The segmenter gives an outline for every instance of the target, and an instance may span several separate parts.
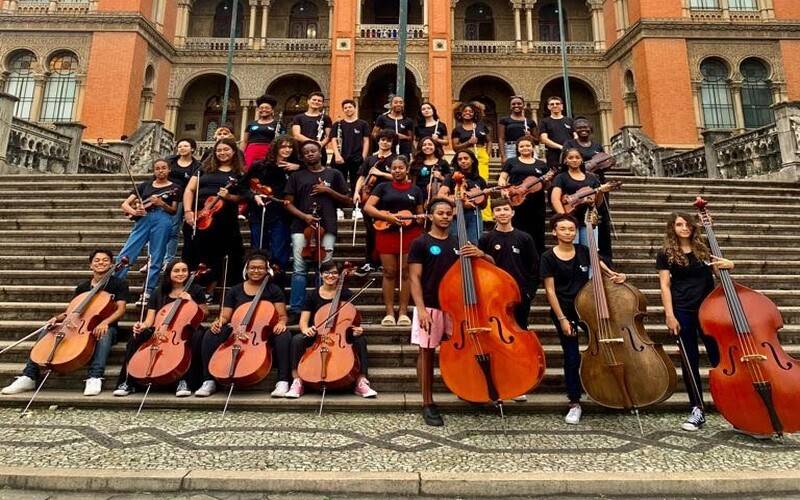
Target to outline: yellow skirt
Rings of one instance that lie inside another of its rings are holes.
[[[489,181],[489,160],[490,158],[486,146],[478,146],[474,148],[474,152],[478,160],[479,175],[488,183]],[[490,199],[487,199],[487,205],[481,212],[482,219],[485,221],[492,221],[493,217]]]

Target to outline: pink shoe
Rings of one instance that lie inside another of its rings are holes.
[[[304,393],[304,389],[302,381],[300,378],[295,378],[293,381],[289,391],[285,394],[284,398],[296,399],[301,397]]]
[[[364,398],[376,397],[378,393],[370,387],[370,383],[365,377],[361,376],[357,381],[354,390],[354,394],[358,395]]]

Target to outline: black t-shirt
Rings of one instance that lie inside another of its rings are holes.
[[[413,178],[415,178],[416,185],[420,187],[423,191],[423,194],[427,192],[429,181],[430,183],[430,177],[434,169],[437,169],[443,177],[445,177],[450,174],[450,165],[445,159],[439,159],[435,165],[416,164],[412,164],[411,174]]]
[[[539,277],[538,273],[539,263],[539,256],[532,237],[523,231],[516,229],[509,232],[495,230],[484,233],[479,240],[478,247],[493,258],[496,265],[511,274],[522,292],[531,296],[538,287]]]
[[[520,138],[526,135],[530,135],[535,132],[537,125],[535,121],[526,119],[522,120],[516,120],[509,116],[500,119],[498,124],[505,126],[505,142],[510,143],[515,143]]]
[[[437,139],[442,139],[447,137],[448,131],[446,124],[440,121],[438,123],[430,126],[425,126],[424,123],[418,124],[415,128],[415,137],[417,141],[425,137],[433,137],[435,133]]]
[[[370,131],[369,126],[365,120],[358,119],[352,122],[344,120],[339,120],[333,124],[331,134],[332,138],[339,138],[339,131],[341,128],[341,136],[340,145],[342,157],[346,160],[362,160],[363,139],[369,136]]]
[[[248,124],[246,130],[248,135],[247,142],[250,143],[272,143],[276,136],[276,132],[279,122],[276,120],[272,120],[271,122],[263,124],[257,121],[253,121]]]
[[[319,292],[319,288],[315,288],[314,290],[308,292],[302,306],[302,311],[307,311],[311,312],[312,320],[314,315],[323,306],[332,302],[332,299],[326,299],[321,296]],[[346,302],[353,296],[353,292],[346,287],[341,290],[340,306],[345,302]]]
[[[153,181],[146,181],[139,184],[137,187],[138,192],[144,202],[146,202],[152,196],[161,196],[164,202],[168,205],[179,200],[180,191],[179,187],[171,183],[169,185],[157,188],[153,186]],[[164,210],[156,205],[152,205],[147,208],[147,212],[162,211]]]
[[[571,177],[567,171],[557,175],[553,181],[552,187],[558,187],[562,189],[562,195],[569,195],[573,194],[583,187],[587,187],[598,188],[601,184],[600,180],[594,175],[590,173],[585,173],[585,179],[581,181],[576,180]],[[572,214],[577,220],[580,226],[585,226],[584,220],[588,205],[581,205]]]
[[[540,275],[542,279],[550,277],[554,279],[555,292],[562,309],[574,309],[574,300],[581,288],[588,282],[591,264],[590,254],[588,248],[576,243],[574,257],[567,262],[557,257],[552,249],[547,250],[541,257],[540,266]]]
[[[262,160],[253,163],[250,169],[244,177],[242,181],[243,185],[249,187],[249,179],[257,179],[262,186],[269,186],[272,190],[272,196],[279,198],[283,198],[285,194],[285,190],[289,176],[286,172],[275,163],[270,161]],[[283,205],[273,202],[268,202],[265,207],[265,222],[272,222],[278,218],[284,217],[288,214]],[[260,216],[261,207],[257,206],[254,200],[252,191],[248,191],[248,203],[252,212],[254,211]]]
[[[247,294],[244,289],[244,283],[241,283],[231,288],[225,298],[223,306],[235,309],[245,303],[250,302],[254,299],[254,295]],[[284,294],[279,286],[271,282],[267,285],[261,298],[261,301],[267,301],[274,304],[279,303],[285,303]]]
[[[179,156],[174,156],[169,159],[170,171],[169,180],[180,187],[180,191],[178,201],[180,201],[184,190],[192,176],[196,175],[202,164],[196,159],[192,157],[192,163],[187,167],[183,167],[178,164]]]
[[[450,268],[459,258],[458,249],[459,249],[457,236],[450,235],[445,239],[438,239],[426,233],[416,239],[412,242],[408,256],[408,264],[422,264],[422,272],[421,281],[423,292],[423,298],[426,307],[440,309],[438,295],[439,285],[444,276]]]
[[[477,124],[475,130],[471,129],[467,130],[460,124],[455,127],[451,134],[451,137],[459,139],[460,144],[465,144],[474,134],[478,141],[477,145],[481,146],[487,144],[489,140],[489,128],[482,122]]]
[[[589,146],[584,146],[580,144],[576,139],[570,139],[563,144],[565,150],[572,148],[578,149],[580,152],[584,162],[588,161],[596,154],[600,152],[604,152],[603,146],[597,143],[591,142]]]
[[[173,303],[176,299],[167,294],[163,294],[160,285],[151,296],[148,301],[148,309],[158,311],[166,305]],[[189,290],[192,300],[198,304],[202,304],[205,303],[205,291],[200,285],[193,283]]]
[[[349,188],[341,172],[331,168],[325,168],[318,172],[313,172],[306,168],[295,172],[290,176],[284,194],[292,196],[294,206],[304,213],[311,214],[313,202],[317,204],[322,228],[327,232],[333,235],[337,235],[337,202],[331,197],[324,194],[312,195],[312,189],[321,180],[335,191],[344,195],[349,194]],[[298,218],[293,218],[291,225],[291,233],[302,233],[306,227],[305,222]]]
[[[541,178],[548,170],[546,163],[540,160],[536,160],[532,163],[528,164],[523,162],[519,157],[507,159],[503,165],[501,171],[508,174],[508,183],[512,185],[518,184],[525,180],[528,176],[535,176]],[[538,203],[545,204],[545,190],[543,189],[536,193],[527,197],[525,201],[536,200]]]
[[[697,258],[693,252],[686,254],[689,263],[685,266],[670,263],[663,248],[656,256],[656,270],[669,270],[671,278],[671,284],[670,288],[672,297],[673,309],[685,311],[697,311],[705,298],[714,288],[715,284],[711,266]]]
[[[103,290],[112,295],[114,301],[129,301],[129,286],[127,282],[112,275]],[[87,280],[77,285],[74,292],[74,296],[90,291],[93,287],[91,280]],[[117,327],[117,322],[115,322],[109,326]]]
[[[563,146],[567,141],[573,138],[574,127],[572,118],[564,116],[564,117],[557,119],[550,117],[546,117],[542,119],[539,132],[548,134],[548,139]],[[559,152],[560,154],[560,150],[552,150]]]
[[[471,189],[476,186],[482,189],[486,189],[487,185],[486,181],[479,175],[473,176],[464,176],[464,188],[467,190]],[[451,194],[455,193],[455,183],[452,177],[452,173],[444,179],[443,185],[449,188]]]
[[[391,173],[391,164],[395,156],[393,154],[381,159],[375,154],[367,157],[359,168],[357,175],[359,177],[367,177],[371,169],[377,165],[378,169],[383,172],[387,173]],[[388,179],[381,177],[376,177],[375,185],[389,181]],[[366,200],[362,200],[364,203]]]
[[[375,127],[382,131],[385,130],[389,130],[402,135],[413,135],[414,123],[410,118],[405,117],[398,119],[389,117],[388,114],[382,114],[375,120]],[[413,145],[411,140],[401,139],[399,141],[399,154],[410,156],[413,150]]]
[[[405,189],[399,189],[397,185],[393,182],[385,182],[375,187],[371,194],[380,198],[375,207],[379,210],[384,210],[395,213],[405,209],[414,213],[417,206],[421,205],[424,201],[425,196],[423,192],[417,185],[409,183],[404,185]]]
[[[318,140],[320,116],[310,116],[305,113],[301,113],[296,115],[295,115],[292,121],[292,126],[296,125],[300,125],[300,133],[306,137],[313,140]],[[323,127],[322,126],[323,134],[321,140],[326,139],[325,130],[331,127],[332,123],[330,117],[326,115],[322,115]]]
[[[199,205],[202,206],[206,199],[217,194],[219,190],[228,184],[232,178],[236,180],[237,184],[229,189],[230,194],[235,195],[239,195],[242,191],[240,183],[241,175],[231,172],[216,171],[211,173],[201,170],[199,182]]]

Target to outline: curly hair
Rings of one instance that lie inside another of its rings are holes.
[[[690,241],[692,252],[698,260],[705,261],[710,258],[710,252],[708,247],[705,243],[698,224],[695,218],[684,212],[672,212],[668,218],[666,225],[663,247],[669,263],[682,266],[688,265],[688,259],[682,249],[674,227],[676,222],[679,218],[685,220],[691,227]]]

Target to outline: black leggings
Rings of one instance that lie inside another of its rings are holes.
[[[544,202],[535,198],[527,200],[515,208],[515,214],[512,220],[512,224],[515,228],[527,233],[533,238],[538,255],[541,256],[545,250],[545,239],[546,211]]]
[[[699,325],[698,311],[683,311],[675,309],[674,313],[680,326],[680,335],[690,366],[688,368],[682,356],[681,361],[684,375],[683,379],[692,407],[701,405],[702,401],[703,387],[699,370],[699,363],[700,357],[699,352],[698,339],[702,340],[706,348],[709,361],[713,367],[719,363],[720,356],[718,345],[714,339],[704,334]],[[698,398],[688,376],[690,368],[697,385]]]
[[[128,376],[127,370],[127,366],[130,360],[137,350],[152,337],[154,330],[150,328],[143,331],[138,335],[131,335],[127,343],[125,355],[116,384],[118,386],[125,382],[134,387],[141,389],[143,386],[135,379]],[[202,362],[200,354],[200,342],[203,336],[203,329],[197,329],[192,332],[188,341],[192,350],[192,359],[190,367],[188,371],[183,378],[192,390],[199,388],[199,383],[197,373],[201,368]]]
[[[358,336],[353,336],[349,330],[346,337],[347,342],[353,346],[359,365],[360,372],[365,378],[368,374],[368,366],[367,343],[364,335]],[[307,349],[313,345],[315,337],[310,337],[301,333],[297,333],[293,335],[291,342],[291,354],[292,368],[296,369],[303,355]]]
[[[291,382],[291,371],[289,363],[290,358],[291,334],[287,331],[279,335],[270,335],[268,341],[273,351],[274,362],[277,367],[278,381]],[[214,380],[209,371],[209,363],[215,351],[228,339],[232,332],[232,328],[228,325],[222,328],[219,334],[214,334],[210,329],[206,329],[202,339],[201,353],[202,357],[202,381]]]

